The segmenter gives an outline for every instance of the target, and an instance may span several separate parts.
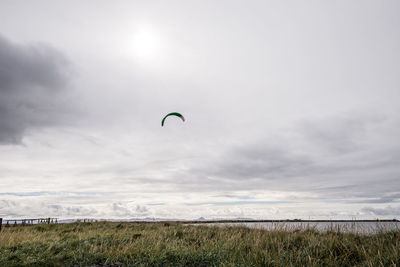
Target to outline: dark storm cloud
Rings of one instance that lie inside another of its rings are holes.
[[[20,143],[27,130],[31,128],[54,125],[68,117],[64,113],[67,105],[64,93],[70,76],[70,65],[64,56],[59,52],[53,48],[45,44],[23,45],[13,43],[0,36],[0,144],[15,143]]]

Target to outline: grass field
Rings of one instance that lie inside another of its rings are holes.
[[[193,226],[171,223],[122,223],[99,222],[95,223],[82,223],[24,226],[3,228],[0,234],[0,266],[166,266],[400,266],[400,231],[390,231],[367,235],[329,231],[319,232],[312,229],[301,230],[279,229],[271,231],[241,227]]]

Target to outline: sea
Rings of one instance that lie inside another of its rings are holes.
[[[281,230],[290,231],[305,230],[309,229],[323,232],[330,231],[346,233],[362,233],[369,234],[385,232],[392,231],[400,231],[400,222],[396,221],[392,222],[368,222],[357,221],[353,222],[239,222],[217,223],[209,223],[193,224],[196,225],[223,226],[231,226],[229,227],[242,226],[253,228],[271,230]]]

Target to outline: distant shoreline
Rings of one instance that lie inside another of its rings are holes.
[[[69,219],[65,220],[61,219],[55,224],[76,223],[103,222],[126,223],[167,223],[197,224],[224,223],[353,223],[368,222],[372,223],[393,222],[400,222],[400,219],[336,219],[332,220],[316,219],[314,220],[310,219],[306,220],[298,219],[276,219],[272,220],[240,219],[235,219],[197,220],[164,220],[160,219],[152,220],[135,220],[123,219],[119,220],[111,219]],[[17,224],[22,224],[23,221],[36,220],[38,219],[5,219],[3,218],[2,222],[3,226],[8,221],[12,223],[12,225],[16,220]]]
[[[400,220],[394,219],[389,219],[361,220],[351,220],[347,219],[339,220],[341,219],[335,220],[308,220],[292,219],[288,219],[286,220],[205,220],[183,221],[177,221],[175,222],[180,222],[186,224],[191,223],[189,224],[196,223],[268,223],[297,222],[295,223],[303,222],[307,223],[312,222],[318,223],[319,222],[330,222],[334,223],[339,222],[400,222]]]

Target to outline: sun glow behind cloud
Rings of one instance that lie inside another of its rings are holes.
[[[139,25],[133,34],[132,39],[130,42],[130,51],[133,55],[135,59],[142,62],[151,61],[155,61],[161,57],[161,50],[163,41],[159,33],[152,27],[145,25]]]

